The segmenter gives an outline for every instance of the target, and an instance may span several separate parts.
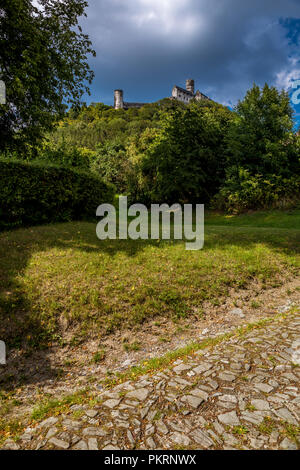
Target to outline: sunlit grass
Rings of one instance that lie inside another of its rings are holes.
[[[165,241],[97,240],[95,232],[95,223],[75,222],[7,232],[0,235],[0,337],[16,347],[25,341],[33,347],[47,345],[57,341],[65,342],[65,332],[74,330],[77,341],[91,334],[103,335],[126,326],[139,325],[148,320],[161,317],[176,320],[182,318],[203,318],[203,304],[219,305],[226,299],[231,289],[248,288],[254,281],[260,290],[279,285],[287,279],[297,275],[299,268],[299,252],[300,230],[268,227],[238,227],[237,221],[244,225],[244,219],[235,218],[235,226],[218,226],[219,222],[223,224],[224,216],[214,217],[215,225],[206,225],[204,249],[199,251],[186,251],[184,242]],[[283,217],[281,213],[277,217],[279,226]],[[261,214],[256,219],[261,222]]]

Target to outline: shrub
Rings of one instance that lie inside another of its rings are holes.
[[[213,208],[223,210],[230,213],[240,213],[249,210],[258,209],[287,208],[297,206],[300,202],[300,178],[297,176],[287,178],[277,175],[250,175],[250,171],[240,168],[237,170],[229,172],[227,179],[214,199],[212,204]]]
[[[119,193],[125,193],[127,189],[126,178],[128,163],[128,158],[127,158],[124,145],[118,141],[111,141],[98,146],[90,166],[91,171],[100,177],[106,182],[113,183]]]
[[[91,150],[83,148],[76,148],[66,144],[65,142],[61,142],[61,143],[54,145],[50,143],[45,143],[42,148],[38,150],[37,156],[37,160],[43,163],[57,165],[81,170],[86,171],[89,169],[91,159],[93,158],[94,154]]]
[[[77,170],[39,163],[28,163],[21,161],[0,159],[0,229],[7,229],[22,226],[73,220],[89,219],[94,217],[98,206],[102,203],[109,203],[114,201],[114,188],[90,173]]]

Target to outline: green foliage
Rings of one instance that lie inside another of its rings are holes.
[[[110,142],[106,142],[103,144],[98,146],[90,165],[91,171],[101,177],[104,181],[113,183],[119,193],[124,193],[127,189],[126,180],[127,162],[125,147],[121,142],[115,141]]]
[[[159,134],[159,130],[154,128],[147,128],[144,132],[131,138],[126,149],[127,164],[126,171],[126,175],[127,193],[132,202],[135,202],[140,199],[144,199],[143,193],[147,184],[147,181],[142,171],[142,167],[146,153],[153,143]]]
[[[216,191],[223,180],[225,171],[224,164],[225,143],[224,138],[232,117],[232,112],[220,105],[206,101],[202,103],[193,102],[188,106],[181,107],[161,115],[160,128],[140,160],[139,169],[139,186],[138,199],[148,202],[193,202],[197,201],[208,202],[210,198]]]
[[[247,169],[253,174],[280,174],[288,176],[297,169],[299,162],[299,153],[297,159],[296,148],[296,136],[292,133],[293,125],[293,110],[290,103],[288,94],[283,91],[279,92],[276,88],[270,87],[266,84],[262,90],[256,85],[248,91],[244,100],[239,102],[236,108],[236,118],[229,130],[227,141],[228,149],[228,166],[242,166]]]
[[[1,181],[0,188],[0,228],[5,229],[18,227],[24,225],[31,225],[63,221],[87,219],[95,217],[96,210],[99,204],[112,202],[114,197],[114,188],[106,184],[100,179],[86,172],[55,166],[46,165],[41,163],[27,163],[19,161],[0,159],[0,166]]]
[[[161,125],[161,117],[178,108],[184,109],[185,105],[179,102],[165,99],[155,103],[147,104],[140,109],[116,110],[101,103],[94,103],[89,106],[84,105],[80,107],[76,106],[72,107],[63,121],[59,122],[54,132],[47,134],[47,144],[44,144],[45,150],[39,150],[37,158],[50,161],[54,161],[60,164],[67,164],[73,160],[69,157],[75,149],[89,157],[86,167],[105,181],[113,183],[120,193],[126,193],[133,196],[137,193],[138,179],[137,154],[141,154],[141,146],[144,153],[150,140],[149,135],[154,136]]]
[[[1,79],[5,81],[7,93],[7,103],[0,106],[0,150],[12,150],[16,149],[26,155],[29,150],[34,151],[35,145],[58,118],[64,114],[66,104],[73,103],[79,103],[83,93],[88,92],[88,85],[94,76],[89,67],[87,58],[89,54],[94,54],[88,36],[82,33],[78,20],[84,13],[88,3],[84,0],[39,0],[40,9],[35,6],[33,0],[2,0],[0,8],[0,47],[1,51],[0,60]]]
[[[219,192],[214,199],[214,207],[236,213],[252,209],[296,206],[300,200],[300,153],[299,138],[292,132],[293,124],[293,111],[289,101],[288,94],[266,84],[262,90],[256,85],[248,91],[244,100],[238,103],[236,110],[236,116],[229,129],[227,139],[227,152],[226,179]]]
[[[106,355],[106,353],[104,349],[102,349],[100,350],[95,353],[94,352],[93,358],[94,359],[92,359],[94,363],[98,363],[104,360],[104,359]]]
[[[293,112],[287,94],[267,85],[262,89],[254,85],[243,101],[239,102],[234,112],[216,103],[206,100],[199,102],[194,101],[187,105],[175,100],[165,99],[156,103],[144,105],[141,109],[116,110],[101,103],[72,107],[64,120],[59,123],[55,131],[48,135],[44,150],[40,150],[37,158],[71,167],[85,168],[116,186],[118,193],[127,194],[132,202],[140,201],[148,204],[154,202],[202,202],[227,211],[236,213],[250,209],[296,206],[299,199],[300,149],[300,137],[293,132]]]
[[[280,175],[251,175],[249,170],[243,168],[235,169],[234,173],[228,173],[226,181],[219,192],[214,199],[213,206],[218,209],[231,213],[241,213],[250,209],[254,210],[272,208],[286,208],[293,207],[300,203],[300,180],[299,176],[293,176],[286,178]]]
[[[47,142],[39,151],[37,156],[38,160],[42,162],[49,163],[66,167],[71,168],[75,168],[83,170],[87,170],[90,166],[90,162],[94,154],[93,152],[88,149],[77,148],[75,147],[69,147],[64,141],[54,146]]]
[[[160,126],[160,113],[179,107],[184,107],[182,103],[166,99],[155,103],[147,104],[143,107],[139,109],[130,109],[126,111],[122,109],[116,110],[101,103],[94,103],[89,106],[75,107],[71,108],[65,119],[60,122],[54,132],[47,136],[51,144],[54,146],[61,142],[65,142],[69,147],[78,147],[79,141],[81,146],[95,151],[99,145],[103,145],[108,142],[116,141],[126,146],[128,142],[131,138],[141,134],[148,128],[156,128]]]

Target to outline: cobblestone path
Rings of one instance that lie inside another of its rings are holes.
[[[299,390],[300,368],[300,313],[294,313],[286,317],[220,343],[212,348],[200,351],[174,363],[170,367],[151,375],[145,375],[117,386],[108,391],[99,392],[99,404],[91,409],[86,405],[72,405],[69,414],[49,417],[34,428],[28,428],[17,442],[7,441],[2,448],[29,449],[78,449],[82,450],[145,449],[284,449],[291,450],[299,448],[300,400]]]

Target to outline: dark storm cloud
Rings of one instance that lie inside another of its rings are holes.
[[[196,78],[196,87],[216,100],[227,104],[234,103],[243,96],[246,90],[254,81],[260,84],[267,82],[282,87],[289,87],[292,78],[300,78],[299,57],[295,41],[291,40],[297,32],[292,32],[292,26],[295,19],[300,18],[300,0],[103,0],[89,0],[88,19],[83,20],[84,29],[90,36],[98,56],[90,62],[96,74],[92,90],[91,101],[101,101],[112,105],[114,88],[123,88],[128,101],[153,101],[170,95],[173,84],[184,85],[186,77]]]

